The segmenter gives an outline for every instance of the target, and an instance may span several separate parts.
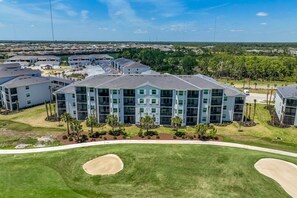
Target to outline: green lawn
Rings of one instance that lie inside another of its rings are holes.
[[[297,163],[297,158],[281,157],[276,155],[240,149],[201,145],[109,145],[56,152],[34,154],[1,156],[0,167],[0,197],[264,197],[289,197],[281,187],[274,181],[258,173],[254,167],[255,162],[262,158],[271,157],[278,158]],[[89,160],[108,153],[115,153],[124,161],[124,170],[113,176],[90,176],[83,171],[82,165]]]

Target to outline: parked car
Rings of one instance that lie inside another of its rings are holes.
[[[248,89],[246,89],[243,91],[245,94],[246,95],[250,95],[250,93]]]

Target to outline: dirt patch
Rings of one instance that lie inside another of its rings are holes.
[[[117,173],[121,171],[122,170],[124,165],[123,164],[122,160],[116,155],[112,154],[108,154],[94,159],[85,163],[83,166],[84,171],[89,174],[92,175],[112,175]]]
[[[295,164],[291,163],[281,160],[269,158],[259,160],[255,165],[255,168],[262,174],[274,180],[281,185],[284,190],[291,196],[293,197],[297,197],[297,184],[296,180],[297,176],[297,167]]]

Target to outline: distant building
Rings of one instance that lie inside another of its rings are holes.
[[[57,66],[60,64],[61,60],[59,57],[53,56],[16,56],[9,58],[6,63],[19,63],[24,67],[36,65],[34,66],[44,66],[44,64],[49,64],[53,66]]]
[[[72,68],[86,66],[91,65],[93,64],[98,65],[102,63],[110,62],[114,58],[106,54],[92,54],[90,55],[75,55],[68,57],[68,62],[69,64]]]
[[[124,58],[120,58],[112,61],[112,65],[113,69],[117,71],[122,74],[141,74],[144,72],[151,70],[152,69],[148,66],[134,61],[129,59]]]
[[[116,115],[121,123],[140,124],[141,117],[148,115],[154,118],[156,125],[171,125],[171,117],[180,116],[183,121],[182,125],[195,125],[198,123],[221,123],[225,121],[242,121],[244,114],[245,94],[230,86],[218,82],[211,78],[202,75],[186,76],[179,76],[167,74],[163,75],[108,75],[104,74],[90,77],[84,80],[74,83],[55,92],[56,98],[56,111],[59,117],[67,111],[71,116],[80,120],[84,120],[91,115],[95,115],[100,123],[104,123],[107,116],[111,114]]]
[[[47,102],[52,100],[52,93],[56,90],[62,87],[69,85],[72,81],[65,79],[58,78],[52,77],[42,77],[24,76],[20,76],[0,85],[0,95],[1,101],[0,101],[2,108],[12,111],[19,109],[26,108]]]
[[[285,86],[281,87],[277,87],[277,92],[275,96],[275,110],[278,117],[281,123],[289,125],[293,125],[297,126],[297,84],[293,85]]]

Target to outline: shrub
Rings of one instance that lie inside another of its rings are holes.
[[[182,136],[182,139],[185,139],[185,136]]]
[[[142,130],[138,132],[138,136],[141,137],[143,136],[143,134]]]
[[[185,132],[180,131],[176,131],[178,132],[175,132],[175,136],[180,137],[181,137],[185,136]]]
[[[86,142],[88,139],[87,135],[82,135],[81,140],[81,142]]]
[[[177,137],[175,136],[173,136],[173,139],[177,139]]]
[[[192,141],[194,139],[193,136],[189,136],[189,137]]]
[[[144,133],[144,136],[152,136],[157,135],[159,134],[155,131],[148,131]]]
[[[68,140],[71,142],[73,141],[73,138],[71,137],[70,136]]]
[[[62,139],[64,140],[68,139],[67,135],[63,135]]]
[[[116,140],[117,138],[117,136],[115,136],[112,138]]]
[[[123,139],[126,139],[128,137],[125,135],[124,134]]]
[[[105,138],[104,136],[104,140],[107,140],[106,136]]]
[[[119,131],[111,131],[110,130],[109,135],[118,136],[122,135],[121,134],[121,132]]]
[[[160,139],[160,136],[158,135],[155,137],[158,139]]]
[[[151,136],[147,136],[147,139],[151,139]]]

